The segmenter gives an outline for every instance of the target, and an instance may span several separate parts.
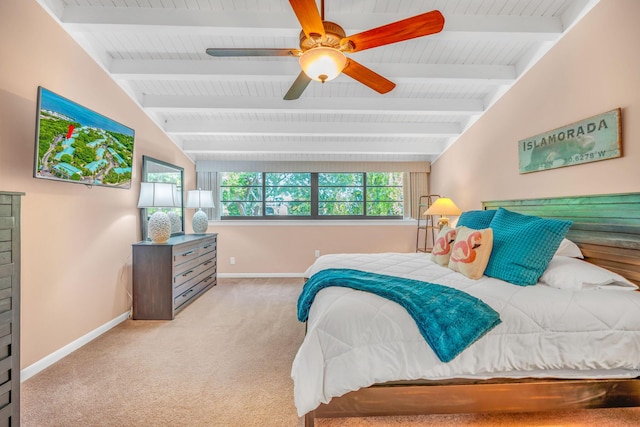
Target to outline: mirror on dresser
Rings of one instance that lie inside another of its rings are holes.
[[[142,155],[142,182],[159,182],[176,184],[177,192],[176,198],[179,206],[172,208],[164,208],[162,209],[172,217],[172,236],[180,235],[184,234],[185,225],[184,220],[183,184],[184,178],[184,168],[147,156]],[[142,240],[147,240],[148,236],[148,219],[158,208],[143,208],[141,211],[141,220]]]

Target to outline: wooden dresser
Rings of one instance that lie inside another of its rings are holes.
[[[19,426],[20,422],[20,259],[20,209],[21,197],[25,193],[0,192],[0,426]]]
[[[150,241],[139,242],[133,245],[133,319],[141,319],[172,320],[176,314],[217,283],[217,234],[188,234],[170,238],[166,244],[155,244]]]

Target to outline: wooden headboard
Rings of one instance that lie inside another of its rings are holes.
[[[516,200],[492,201],[482,202],[483,209],[495,209],[501,207],[515,212],[549,218],[568,219],[575,222],[566,236],[580,247],[587,261],[606,268],[623,276],[636,284],[640,284],[640,193],[617,194]]]

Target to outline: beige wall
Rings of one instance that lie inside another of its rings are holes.
[[[186,188],[195,188],[195,167],[137,106],[34,0],[1,0],[0,5],[0,147],[0,190],[24,192],[22,224],[22,351],[21,364],[24,368],[126,312],[130,307],[131,269],[131,244],[141,239],[137,201],[143,153],[185,167]],[[40,85],[135,129],[135,156],[132,189],[128,190],[63,183],[32,178],[33,168],[37,89]]]
[[[334,225],[328,224],[311,226],[305,225],[287,225],[223,224],[219,222],[210,224],[208,232],[218,232],[218,270],[221,274],[238,275],[251,275],[263,273],[274,274],[278,273],[295,274],[303,273],[315,260],[315,250],[319,250],[321,255],[336,253],[414,252],[416,243],[416,223],[393,225],[374,224],[370,225]],[[230,257],[236,257],[236,265],[230,265]]]
[[[449,196],[464,210],[479,208],[481,201],[520,198],[634,192],[640,191],[640,27],[640,0],[603,0],[580,22],[537,64],[442,156],[432,164],[431,193]],[[622,108],[623,157],[609,160],[520,175],[518,171],[517,141],[618,107]]]

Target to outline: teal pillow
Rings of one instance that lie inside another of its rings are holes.
[[[572,224],[572,221],[540,218],[535,216],[520,214],[499,207],[489,226],[493,229],[493,249],[484,275],[500,279],[521,286],[535,285],[549,263]]]
[[[472,229],[479,230],[489,228],[491,222],[494,217],[496,210],[475,210],[471,211],[466,211],[461,214],[456,225],[457,226],[464,226]]]

